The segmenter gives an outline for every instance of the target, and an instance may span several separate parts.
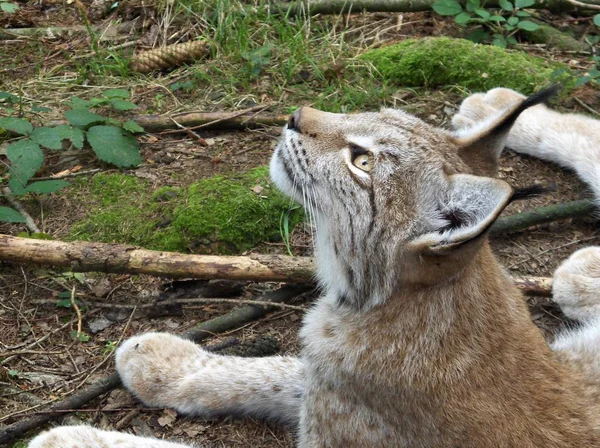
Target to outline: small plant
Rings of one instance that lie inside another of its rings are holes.
[[[454,16],[455,22],[462,26],[473,24],[478,26],[466,37],[475,42],[491,42],[495,45],[505,49],[509,44],[514,45],[517,41],[514,35],[521,30],[528,31],[534,31],[538,29],[539,25],[527,19],[532,15],[523,9],[535,5],[535,0],[515,0],[514,3],[508,0],[499,0],[500,9],[487,10],[480,0],[467,0],[464,8],[457,0],[439,0],[433,4],[433,8],[438,14],[446,16]]]
[[[19,9],[19,5],[15,3],[8,0],[0,0],[0,10],[5,13],[11,14],[15,12]]]
[[[580,77],[576,80],[575,86],[580,86],[590,82],[600,84],[600,56],[595,54],[592,58],[593,64],[592,68],[586,71],[584,75]],[[600,34],[590,35],[586,36],[586,40],[592,47],[596,45],[600,42]],[[593,22],[600,30],[600,14],[596,14],[593,18]]]
[[[23,106],[20,98],[7,92],[0,92],[0,101],[6,105],[5,112],[19,115],[0,117],[0,130],[20,136],[12,143],[6,147],[6,155],[10,163],[8,179],[0,178],[0,185],[6,183],[12,195],[19,196],[30,194],[47,194],[60,190],[70,184],[64,180],[54,180],[32,181],[33,176],[44,166],[44,153],[42,148],[52,151],[59,151],[63,149],[63,141],[68,141],[71,147],[82,150],[86,141],[100,160],[119,167],[129,167],[138,165],[141,161],[139,150],[139,144],[132,134],[144,131],[134,120],[124,122],[90,111],[102,107],[118,111],[126,111],[136,108],[135,104],[129,101],[129,93],[122,89],[111,89],[104,92],[102,97],[85,100],[74,96],[70,102],[71,109],[63,113],[68,124],[50,127],[42,126],[35,127],[24,115]],[[24,218],[15,210],[8,207],[0,207],[0,221],[9,222],[23,222]],[[32,113],[48,111],[47,108],[31,108]]]
[[[104,346],[102,352],[103,355],[108,355],[112,353],[116,350],[117,346],[117,342],[115,341],[107,341]]]
[[[72,330],[70,333],[71,338],[80,342],[89,342],[90,338],[91,337],[83,332],[79,332],[78,330]]]

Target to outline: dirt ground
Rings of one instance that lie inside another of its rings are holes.
[[[255,297],[263,290],[278,285],[243,284],[239,293],[227,303],[187,304],[158,312],[150,306],[166,296],[180,293],[178,297],[198,297],[197,282],[188,284],[143,276],[87,274],[74,276],[50,269],[0,263],[0,428],[44,412],[47,404],[60,401],[113,372],[112,351],[124,338],[151,330],[182,333],[196,324],[223,314],[240,305],[234,300]],[[200,444],[209,447],[291,447],[294,443],[294,433],[278,426],[246,419],[226,419],[204,420],[181,416],[170,410],[146,409],[122,389],[117,389],[86,404],[68,417],[67,422],[85,422],[100,427]],[[201,147],[191,138],[183,134],[154,134],[141,137],[144,165],[131,172],[155,185],[185,186],[203,177],[250,168],[266,164],[280,129],[266,128],[251,131],[201,134],[211,145]],[[600,243],[599,223],[592,217],[553,223],[518,233],[494,238],[491,243],[500,261],[514,275],[551,276],[558,264],[579,248]],[[551,187],[553,191],[541,197],[511,205],[504,215],[513,214],[536,207],[589,197],[586,187],[573,174],[554,165],[506,151],[502,159],[500,176],[516,187],[540,183]],[[23,80],[22,86],[43,89],[34,81],[39,70],[51,71],[65,63],[66,53],[85,54],[89,43],[84,34],[55,40],[48,39],[0,41],[0,51],[18,61],[10,67],[0,67],[0,81],[18,76]],[[303,312],[295,308],[282,308],[261,319],[210,339],[207,343],[212,344],[233,337],[242,345],[262,335],[273,336],[280,343],[280,353],[299,353],[297,334]],[[0,26],[4,28],[81,25],[81,20],[74,5],[60,2],[23,3],[20,14],[0,16]],[[397,105],[436,125],[446,126],[462,96],[461,91],[418,93],[399,91]],[[86,215],[85,200],[75,200],[67,195],[55,194],[34,207],[41,229],[59,239],[66,235],[71,225]],[[429,14],[403,14],[405,26],[401,31],[384,31],[377,36],[382,43],[411,36],[454,34],[456,25]],[[546,298],[530,298],[532,318],[549,338],[564,321],[555,306]],[[87,87],[69,85],[69,71],[56,70],[56,77],[45,77],[56,98],[64,98]],[[88,307],[81,317],[70,307],[56,307],[60,292],[74,288]],[[292,246],[295,255],[311,255],[310,230],[301,226],[292,233]],[[353,18],[349,26],[359,27],[374,23],[395,23],[397,16],[389,14],[361,14]],[[210,103],[164,94],[171,110],[195,107],[211,111]],[[138,102],[144,107],[164,87],[135,81]],[[523,45],[526,50],[558,60],[574,60],[577,56],[549,50],[542,45]],[[590,108],[600,110],[600,93],[587,87],[575,95]],[[571,97],[559,105],[564,110],[590,113]],[[132,2],[119,14],[139,17],[141,6]],[[85,169],[110,169],[90,159],[77,160]],[[15,235],[24,229],[16,225],[0,224],[0,232]],[[255,250],[285,253],[283,244],[271,243]],[[74,340],[70,334],[79,327],[92,337],[87,341]],[[71,167],[73,162],[58,158],[53,166],[56,171]],[[308,294],[292,305],[309,308],[312,296]],[[152,18],[152,8],[144,8],[144,19]],[[279,113],[286,105],[277,104],[269,110]],[[183,69],[164,81],[171,82],[181,76]],[[43,68],[38,67],[40,56],[45,59]],[[557,16],[556,23],[571,19]],[[210,288],[202,294],[211,297]],[[68,210],[67,214],[51,210]]]

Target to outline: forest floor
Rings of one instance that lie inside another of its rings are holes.
[[[381,105],[401,107],[432,124],[446,128],[468,90],[457,85],[436,89],[390,86],[377,78],[357,80],[356,55],[368,49],[415,37],[438,36],[461,37],[465,32],[450,20],[432,13],[379,13],[288,19],[272,17],[265,23],[254,23],[252,17],[241,23],[227,22],[225,11],[216,8],[209,17],[191,3],[179,10],[170,3],[125,1],[112,11],[110,2],[83,2],[91,24],[105,26],[91,38],[87,32],[48,31],[43,35],[0,39],[0,87],[21,98],[20,108],[47,107],[52,110],[33,113],[31,119],[42,124],[61,118],[70,97],[97,98],[109,88],[126,88],[137,108],[129,113],[113,115],[120,119],[143,114],[172,114],[184,111],[233,111],[265,104],[261,113],[285,114],[304,104],[334,111],[377,110]],[[77,274],[46,268],[0,263],[0,428],[45,411],[48,404],[60,401],[115,370],[111,355],[120,340],[149,330],[182,333],[192,326],[238,307],[237,303],[186,304],[154,315],[144,307],[170,294],[191,298],[211,294],[205,282],[172,282],[145,276],[89,273]],[[165,186],[183,188],[213,175],[236,173],[267,164],[280,131],[279,127],[261,127],[242,131],[198,132],[205,143],[183,132],[145,133],[139,137],[143,163],[134,169],[118,170],[97,160],[90,150],[50,153],[39,176],[96,171],[73,178],[73,186],[53,194],[26,198],[23,203],[42,231],[56,239],[71,239],[74,227],[101,208],[91,188],[95,176],[118,172],[141,180],[153,192]],[[145,408],[122,389],[116,389],[78,409],[71,418],[101,427],[217,447],[292,447],[295,441],[292,430],[248,419],[191,419],[167,410]],[[492,246],[501,263],[514,275],[551,276],[558,264],[578,248],[600,243],[600,228],[593,217],[557,222],[492,239]],[[553,191],[541,197],[510,205],[505,216],[541,206],[590,197],[587,188],[574,174],[552,164],[506,151],[501,160],[500,176],[516,187],[539,183],[552,186]],[[131,53],[208,34],[218,47],[210,59],[164,72],[142,75],[132,72],[127,63]],[[210,344],[233,336],[243,343],[268,334],[280,343],[280,353],[296,354],[300,350],[296,335],[304,313],[296,308],[280,309],[264,318],[210,339]],[[0,15],[1,29],[83,26],[84,20],[76,2],[20,2],[17,13]],[[583,70],[591,65],[589,53],[576,54],[522,41],[515,49]],[[593,114],[600,110],[600,92],[587,84],[561,100],[557,107],[564,111]],[[562,323],[560,313],[548,298],[530,298],[532,318],[549,338]],[[580,40],[593,30],[588,19],[536,13],[538,19],[570,31]],[[310,229],[301,223],[290,233],[290,249],[294,255],[311,255]],[[278,285],[243,284],[237,298],[250,298]],[[287,252],[282,240],[262,242],[249,252]],[[81,317],[65,298],[65,292],[74,290],[87,307]],[[0,224],[0,233],[16,235],[27,230],[22,224]],[[293,305],[308,309],[312,296],[307,295]],[[86,338],[72,338],[79,324]],[[29,433],[13,444],[24,447]],[[0,163],[5,164],[5,152],[0,144]],[[116,29],[117,22],[128,26]]]

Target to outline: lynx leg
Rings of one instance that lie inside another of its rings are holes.
[[[553,297],[567,316],[582,323],[580,327],[563,331],[551,346],[563,361],[582,373],[587,383],[593,385],[591,392],[595,392],[600,385],[600,247],[589,247],[580,250],[571,255],[556,271],[554,276]]]
[[[291,357],[242,358],[209,353],[190,341],[167,333],[148,333],[128,340],[116,351],[116,367],[125,386],[142,401],[148,405],[174,408],[183,413],[209,416],[229,414],[248,415],[276,420],[297,425],[304,386],[303,366],[299,359]]]
[[[52,429],[37,436],[29,443],[28,448],[140,448],[191,448],[191,446],[149,438],[135,436],[130,434],[111,431],[105,431],[93,428],[89,426],[66,426]]]

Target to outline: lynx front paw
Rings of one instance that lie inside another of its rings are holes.
[[[98,448],[103,447],[118,448],[192,448],[187,446],[155,439],[138,437],[130,434],[101,430],[87,426],[66,426],[52,429],[41,434],[36,437],[29,443],[28,448]]]
[[[600,247],[589,247],[577,251],[573,254],[555,271],[553,285],[553,297],[567,316],[577,320],[584,321],[600,317]]]
[[[184,390],[186,382],[184,378],[195,370],[195,366],[211,355],[192,342],[168,333],[148,333],[127,340],[116,352],[116,367],[124,385],[135,395],[146,404],[150,406],[161,406],[178,408],[180,403],[188,398]]]
[[[470,96],[463,101],[457,114],[453,117],[452,123],[456,130],[467,129],[504,109],[513,104],[525,98],[526,97],[519,93],[509,89],[503,88],[496,88],[484,93],[477,93]]]

